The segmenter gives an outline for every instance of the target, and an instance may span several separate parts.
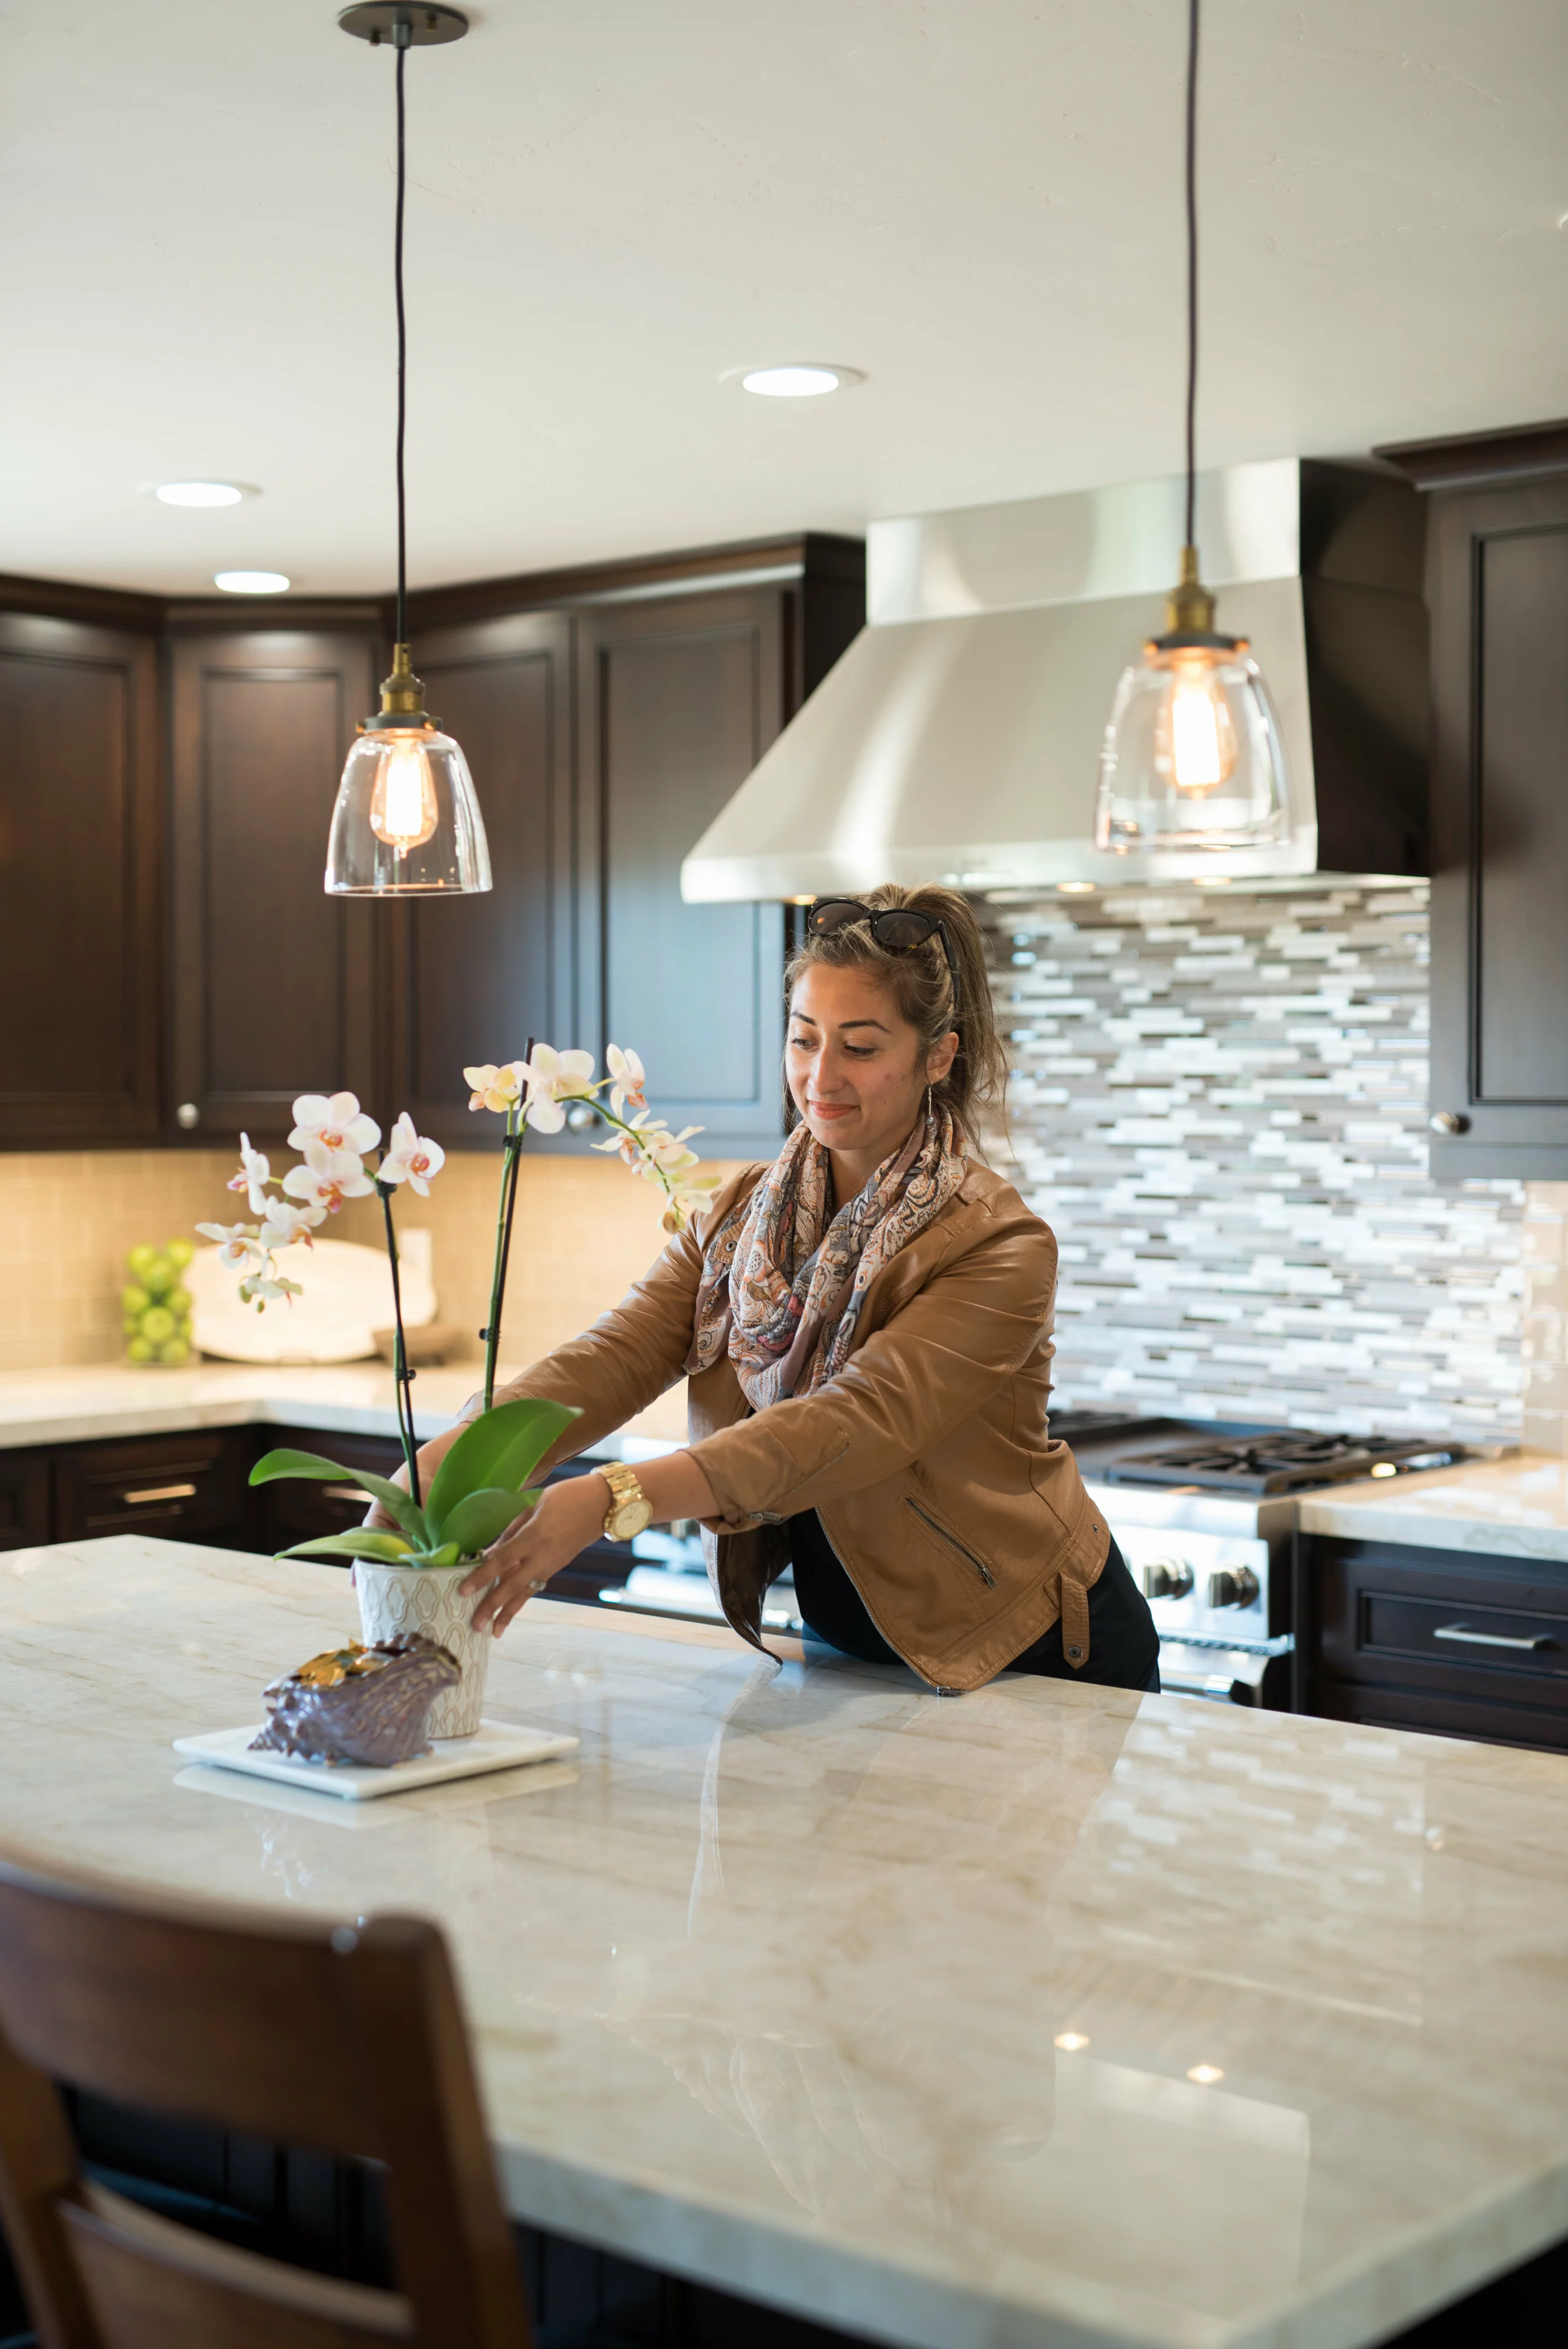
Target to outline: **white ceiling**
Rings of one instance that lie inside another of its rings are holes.
[[[467,40],[410,59],[410,574],[422,584],[807,527],[857,532],[872,517],[1165,472],[1179,465],[1182,0],[485,0]],[[392,58],[340,35],[330,0],[0,0],[0,569],[181,592],[204,590],[216,567],[275,565],[318,592],[384,588],[390,574]],[[1376,440],[1539,419],[1568,411],[1568,8],[1552,0],[1208,0],[1202,122],[1205,361],[1199,460],[1363,451]],[[760,401],[720,382],[736,366],[794,357],[839,359],[867,371],[863,387],[817,402]],[[262,498],[215,514],[161,508],[144,485],[196,473],[261,484]]]

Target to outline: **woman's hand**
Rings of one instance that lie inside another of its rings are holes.
[[[594,1541],[602,1529],[611,1495],[601,1476],[592,1473],[562,1480],[547,1488],[532,1512],[495,1542],[460,1587],[464,1594],[479,1594],[472,1619],[475,1630],[490,1628],[498,1638],[530,1597],[541,1592],[549,1579]]]

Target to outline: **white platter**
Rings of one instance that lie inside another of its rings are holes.
[[[182,1277],[193,1300],[193,1342],[203,1355],[259,1363],[327,1364],[372,1357],[376,1351],[373,1332],[394,1321],[390,1272],[384,1249],[317,1237],[310,1248],[286,1251],[280,1263],[284,1273],[301,1283],[301,1296],[268,1305],[262,1312],[239,1302],[239,1273],[222,1266],[217,1247],[198,1249]],[[399,1233],[400,1284],[405,1329],[425,1326],[436,1318],[437,1301],[431,1276],[431,1234],[417,1227]]]
[[[272,1752],[250,1750],[250,1743],[264,1724],[254,1723],[173,1740],[174,1750],[191,1760],[348,1801],[372,1800],[448,1781],[544,1761],[576,1748],[580,1741],[573,1736],[485,1720],[472,1737],[434,1741],[428,1754],[387,1767],[318,1764]]]

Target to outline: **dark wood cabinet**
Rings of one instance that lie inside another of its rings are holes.
[[[341,767],[357,722],[377,705],[378,638],[373,626],[322,628],[254,626],[243,632],[176,635],[171,659],[172,856],[171,1089],[176,1132],[210,1145],[245,1129],[258,1141],[287,1133],[296,1095],[348,1087],[370,1102],[377,1094],[375,956],[380,905],[330,901],[322,890],[327,841]]]
[[[1568,1175],[1568,928],[1562,913],[1568,885],[1568,425],[1386,450],[1431,496],[1427,580],[1433,630],[1431,1171],[1438,1177]]]
[[[53,1539],[66,1541],[135,1532],[160,1537],[238,1546],[243,1537],[246,1511],[246,1475],[254,1452],[253,1431],[246,1428],[147,1437],[64,1446],[53,1457]]]
[[[1568,1752],[1568,1568],[1511,1558],[1299,1537],[1296,1570],[1296,1709],[1333,1718]]]
[[[160,1127],[161,866],[161,843],[157,643],[152,635],[50,613],[0,610],[0,697],[6,714],[5,751],[0,761],[0,937],[4,938],[6,1016],[0,1019],[0,1145],[34,1148],[155,1139]]]
[[[578,923],[585,950],[579,1040],[601,1056],[608,1040],[636,1047],[648,1069],[658,1112],[675,1128],[700,1124],[704,1155],[770,1154],[781,1132],[783,908],[769,905],[685,905],[680,890],[680,861],[781,730],[784,709],[784,630],[779,590],[763,588],[589,614],[579,620],[579,727],[584,885]]]
[[[47,1543],[51,1537],[52,1526],[49,1455],[42,1450],[0,1451],[0,1551]]]
[[[493,1138],[492,1120],[470,1112],[463,1066],[520,1058],[531,1036],[566,1045],[579,1038],[577,908],[579,851],[572,781],[571,622],[558,614],[517,613],[422,633],[417,662],[433,711],[463,749],[483,812],[494,886],[489,895],[379,911],[388,916],[388,1111],[409,1109],[421,1131],[450,1147],[474,1147]]]

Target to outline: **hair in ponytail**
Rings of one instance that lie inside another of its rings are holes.
[[[935,1102],[950,1112],[970,1154],[981,1155],[981,1129],[987,1122],[1003,1124],[1007,1058],[997,1032],[982,935],[969,900],[956,891],[938,886],[907,888],[889,884],[861,893],[861,900],[872,912],[907,908],[940,917],[945,925],[959,976],[960,998],[956,1022],[950,976],[940,936],[934,935],[919,947],[891,953],[876,945],[865,922],[857,921],[824,936],[809,936],[792,957],[786,969],[786,1004],[804,973],[815,965],[865,968],[887,988],[902,1018],[918,1030],[927,1053],[957,1026],[960,1045],[949,1075],[932,1087]],[[793,1126],[796,1117],[785,1086],[786,1116]]]

